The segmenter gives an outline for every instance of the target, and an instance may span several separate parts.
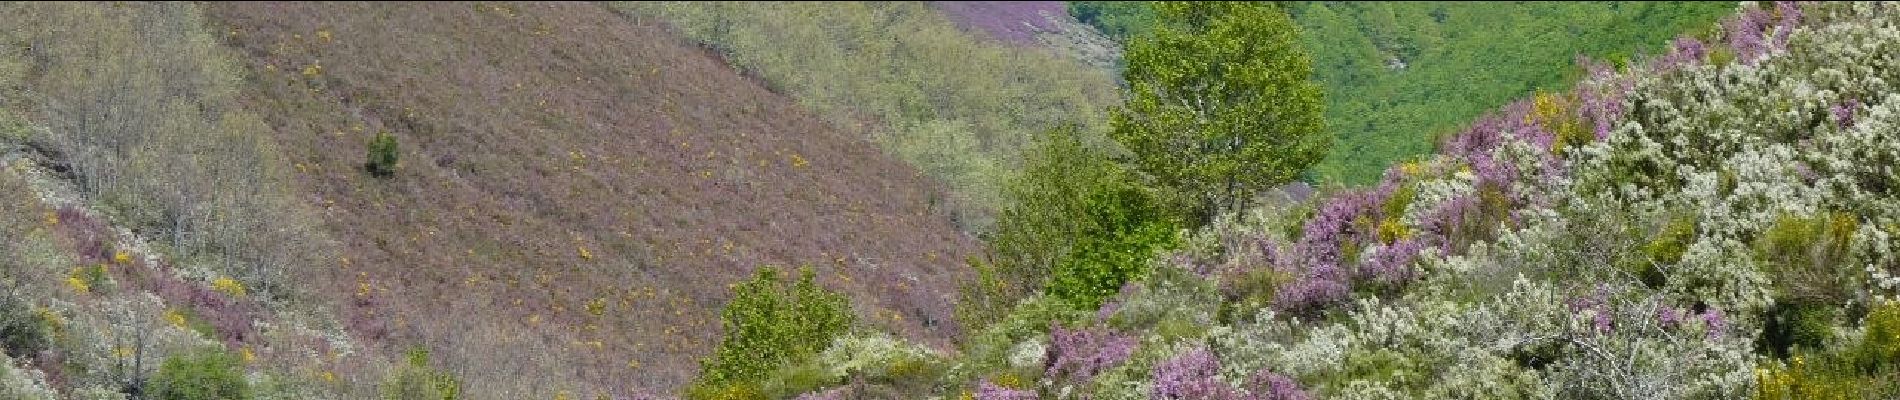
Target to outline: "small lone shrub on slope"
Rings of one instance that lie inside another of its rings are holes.
[[[393,175],[398,162],[398,145],[396,139],[387,132],[381,132],[368,144],[368,160],[365,166],[366,170],[374,176],[381,177],[387,177]]]

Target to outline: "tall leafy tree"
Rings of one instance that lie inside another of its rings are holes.
[[[1169,204],[1204,222],[1224,208],[1243,206],[1253,195],[1266,188],[1289,182],[1328,153],[1332,139],[1323,128],[1321,87],[1310,81],[1311,64],[1299,43],[1297,27],[1277,6],[1242,2],[1158,2],[1154,5],[1159,25],[1153,34],[1136,38],[1127,46],[1125,77],[1131,91],[1125,106],[1113,113],[1111,135],[1133,153],[1135,163],[1167,193]]]

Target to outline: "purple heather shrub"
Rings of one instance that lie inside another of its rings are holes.
[[[1589,295],[1570,299],[1567,303],[1572,311],[1579,312],[1587,310],[1593,312],[1592,327],[1597,333],[1608,333],[1615,327],[1612,318],[1612,305],[1610,301],[1610,293],[1608,285],[1601,284]]]
[[[1751,65],[1769,51],[1769,44],[1762,42],[1763,31],[1768,27],[1770,17],[1769,13],[1758,8],[1751,8],[1746,11],[1724,23],[1725,33],[1730,46],[1736,54],[1737,59],[1746,64]]]
[[[1843,102],[1835,105],[1830,108],[1834,121],[1838,128],[1844,129],[1852,127],[1855,121],[1855,114],[1861,105],[1860,101],[1856,98],[1850,98]]]
[[[1652,65],[1651,72],[1659,75],[1674,71],[1686,66],[1695,65],[1701,63],[1707,54],[1706,44],[1697,39],[1684,34],[1672,41],[1670,50],[1665,56],[1659,59]]]
[[[1132,354],[1139,341],[1135,337],[1121,334],[1108,329],[1067,329],[1056,325],[1051,331],[1051,337],[1046,358],[1048,363],[1047,374],[1053,377],[1067,377],[1074,382],[1088,382],[1096,374],[1120,364]]]
[[[1487,155],[1502,142],[1502,120],[1494,115],[1487,115],[1475,121],[1472,126],[1459,134],[1452,137],[1445,145],[1445,152],[1456,157],[1469,160],[1476,155]]]
[[[977,390],[972,397],[977,400],[1034,400],[1038,398],[1037,394],[1033,391],[1025,390],[1013,389],[996,385],[985,380],[979,383]]]
[[[1488,184],[1507,189],[1527,171],[1520,171],[1516,164],[1500,156],[1497,150],[1504,143],[1512,139],[1530,144],[1535,148],[1544,150],[1544,162],[1540,172],[1547,176],[1555,176],[1561,168],[1559,161],[1550,151],[1556,139],[1556,133],[1529,116],[1533,108],[1530,100],[1522,100],[1505,107],[1496,113],[1479,118],[1473,125],[1446,143],[1446,153],[1464,160],[1478,179],[1477,185]],[[1587,97],[1585,103],[1587,112],[1591,104]],[[1598,114],[1604,114],[1610,111],[1599,110]],[[1589,90],[1583,90],[1584,94],[1589,95]],[[1607,123],[1602,128],[1607,132]]]
[[[1718,309],[1713,307],[1708,307],[1700,316],[1706,327],[1707,338],[1712,340],[1721,336],[1726,333],[1727,323],[1722,312]]]
[[[1169,258],[1170,263],[1184,270],[1193,272],[1199,276],[1205,277],[1214,272],[1218,265],[1209,262],[1205,262],[1192,255],[1182,252],[1177,252]]]
[[[1376,232],[1363,232],[1353,228],[1356,221],[1375,212],[1384,199],[1378,192],[1349,191],[1327,199],[1313,218],[1307,222],[1294,249],[1300,264],[1310,265],[1336,264],[1342,262],[1341,245],[1350,242],[1365,242],[1376,236]]]
[[[1285,249],[1282,243],[1276,240],[1263,238],[1258,241],[1257,247],[1261,255],[1260,261],[1269,267],[1290,265],[1295,262]]]
[[[1804,182],[1812,183],[1820,179],[1820,175],[1812,168],[1805,163],[1795,163],[1793,167],[1796,173],[1802,178]]]
[[[1774,49],[1786,49],[1788,38],[1799,22],[1803,15],[1799,5],[1795,2],[1783,1],[1776,3],[1776,13],[1779,17],[1776,24],[1776,30],[1773,42]]]
[[[1582,113],[1592,121],[1596,140],[1607,140],[1616,121],[1621,120],[1625,111],[1622,102],[1627,95],[1634,90],[1634,80],[1618,77],[1614,68],[1607,63],[1595,61],[1587,57],[1578,56],[1577,63],[1587,70],[1590,76],[1577,90]]]
[[[1331,306],[1345,303],[1349,296],[1348,286],[1343,275],[1335,264],[1320,264],[1312,267],[1292,282],[1274,293],[1273,307],[1278,311],[1299,314],[1309,314]]]
[[[1111,318],[1119,309],[1122,303],[1118,300],[1110,300],[1104,302],[1100,308],[1096,311],[1096,322],[1105,322]]]
[[[1412,266],[1413,262],[1426,245],[1424,241],[1414,238],[1405,238],[1383,248],[1359,266],[1359,277],[1381,287],[1396,287],[1409,282],[1418,275]]]
[[[1675,307],[1663,306],[1657,310],[1657,317],[1658,325],[1666,329],[1676,327],[1681,324],[1683,315],[1683,310]]]
[[[1241,393],[1231,385],[1221,380],[1218,374],[1220,362],[1213,354],[1204,348],[1196,348],[1182,353],[1154,367],[1153,372],[1154,384],[1150,399],[1161,400],[1188,400],[1241,399]]]
[[[1235,387],[1220,378],[1221,361],[1205,348],[1196,348],[1182,353],[1156,366],[1153,371],[1154,385],[1150,398],[1156,400],[1307,400],[1314,398],[1290,378],[1267,370],[1257,371],[1249,380],[1249,391]]]
[[[1260,370],[1250,380],[1253,393],[1253,399],[1260,400],[1309,400],[1314,398],[1302,389],[1293,379],[1267,370]]]

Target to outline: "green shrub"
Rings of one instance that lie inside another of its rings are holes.
[[[1853,275],[1859,268],[1842,268],[1852,263],[1849,245],[1854,233],[1858,228],[1858,219],[1853,215],[1842,211],[1808,218],[1783,215],[1755,240],[1756,256],[1763,261],[1774,283],[1779,301],[1821,304],[1839,304],[1851,298]]]
[[[1759,346],[1762,350],[1779,357],[1787,357],[1802,349],[1815,350],[1823,349],[1827,342],[1833,335],[1836,308],[1830,305],[1796,302],[1778,304],[1767,311]]]
[[[209,347],[169,357],[163,362],[148,384],[151,389],[152,398],[160,400],[227,400],[246,399],[250,397],[250,387],[244,376],[243,366],[238,358],[221,348]]]
[[[1683,255],[1696,236],[1697,222],[1693,214],[1681,214],[1669,220],[1642,249],[1643,254],[1647,256],[1647,260],[1634,262],[1627,267],[1651,288],[1659,288],[1666,284],[1666,277],[1662,272],[1662,266],[1671,265],[1679,263]]]
[[[1900,302],[1889,301],[1874,307],[1864,321],[1865,331],[1859,342],[1831,348],[1803,348],[1790,351],[1791,356],[1781,361],[1769,360],[1769,364],[1757,369],[1758,387],[1753,397],[1760,399],[1850,399],[1893,398],[1900,395],[1900,381],[1892,378],[1900,371]]]
[[[1223,321],[1241,321],[1250,320],[1258,310],[1267,308],[1272,304],[1272,300],[1279,287],[1291,281],[1293,277],[1274,266],[1262,265],[1240,273],[1223,281],[1225,301],[1221,302]]]
[[[783,283],[776,268],[760,268],[754,279],[739,284],[732,299],[721,312],[725,336],[709,358],[703,360],[700,376],[688,393],[688,398],[747,398],[742,395],[759,392],[757,382],[781,367],[807,359],[831,344],[833,339],[844,332],[855,321],[848,300],[843,295],[818,287],[810,267],[801,268],[799,278],[788,286]]]
[[[1010,183],[1015,203],[1002,211],[994,233],[987,238],[992,250],[994,276],[975,282],[996,288],[972,288],[965,293],[982,294],[982,290],[993,290],[997,295],[981,301],[989,319],[1038,288],[1091,310],[1128,280],[1144,274],[1149,260],[1156,251],[1174,245],[1178,219],[1163,209],[1153,192],[1137,183],[1135,175],[1110,159],[1108,152],[1075,128],[1055,129],[1040,138],[1022,175]],[[969,321],[973,330],[993,321]]]
[[[1103,230],[1076,239],[1076,248],[1065,261],[1056,265],[1048,289],[1049,293],[1086,309],[1096,308],[1107,298],[1116,294],[1125,283],[1140,277],[1147,272],[1150,260],[1157,250],[1172,247],[1178,240],[1176,228],[1152,202],[1148,201],[1143,190],[1135,187],[1124,187],[1112,192],[1098,193],[1087,202],[1099,205],[1083,217],[1102,224]]]
[[[954,315],[961,326],[971,329],[979,329],[1003,318],[1021,295],[1026,292],[1020,284],[1005,279],[997,265],[973,257],[965,261],[975,273],[974,279],[961,285]]]
[[[365,167],[373,176],[386,177],[393,175],[398,164],[398,145],[396,139],[387,132],[380,132],[368,143],[368,160]]]
[[[1889,301],[1884,304],[1877,306],[1869,313],[1864,322],[1865,331],[1862,341],[1855,351],[1854,359],[1858,361],[1860,369],[1871,371],[1889,371],[1900,370],[1900,301]]]
[[[9,293],[0,293],[0,348],[6,356],[23,357],[36,354],[50,345],[50,333],[43,317],[34,311],[31,302],[20,296]],[[15,287],[13,282],[0,282]]]
[[[1041,338],[1047,334],[1052,325],[1073,326],[1093,315],[1091,311],[1078,309],[1068,302],[1044,294],[1024,299],[1013,305],[1010,311],[993,323],[985,326],[966,337],[962,344],[963,356],[960,360],[962,365],[950,372],[946,380],[953,382],[968,382],[1012,370],[1008,361],[1012,353],[1022,343]],[[1030,371],[1013,371],[1015,376],[1024,378],[1023,382],[1034,382],[1041,368]]]
[[[383,398],[390,400],[453,400],[458,398],[463,384],[452,374],[435,370],[429,364],[429,353],[427,349],[415,348],[407,352],[405,363],[393,370],[380,389]]]

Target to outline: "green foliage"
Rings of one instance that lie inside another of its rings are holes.
[[[1794,301],[1821,304],[1836,304],[1849,298],[1854,269],[1840,266],[1851,265],[1849,244],[1860,223],[1854,215],[1846,212],[1836,212],[1813,217],[1802,217],[1784,214],[1778,217],[1773,225],[1756,238],[1755,249],[1758,257],[1765,262],[1783,301]]]
[[[1224,292],[1226,299],[1222,304],[1222,321],[1244,321],[1252,318],[1257,311],[1269,307],[1278,288],[1294,279],[1291,275],[1271,266],[1263,265],[1228,278]]]
[[[1358,184],[1373,183],[1391,162],[1431,151],[1433,136],[1459,128],[1481,113],[1538,89],[1556,91],[1566,88],[1576,72],[1572,61],[1577,54],[1606,59],[1629,59],[1621,54],[1657,54],[1666,41],[1677,34],[1711,26],[1715,19],[1734,11],[1734,4],[1718,2],[1646,2],[1502,3],[1440,2],[1286,2],[1286,8],[1303,33],[1302,45],[1313,58],[1313,78],[1325,87],[1327,130],[1339,141],[1314,170],[1325,181]],[[1117,39],[1130,42],[1154,29],[1155,11],[1137,2],[1070,2],[1071,14]],[[1712,45],[1711,61],[1719,64],[1733,58],[1731,50]]]
[[[381,177],[388,177],[393,175],[398,164],[398,144],[394,136],[386,132],[379,132],[368,144],[368,153],[365,169],[374,176]]]
[[[1779,357],[1785,357],[1803,350],[1822,350],[1834,333],[1834,326],[1837,308],[1831,305],[1794,302],[1778,304],[1770,309],[1764,320],[1763,330],[1758,348]]]
[[[1040,368],[1026,371],[1013,370],[1007,361],[1019,344],[1047,334],[1052,325],[1074,326],[1091,315],[1090,310],[1078,309],[1068,302],[1049,296],[1032,296],[1012,305],[1011,310],[999,319],[967,336],[963,343],[963,355],[960,360],[961,365],[949,374],[948,380],[955,382],[969,382],[982,377],[993,377],[997,374],[1006,374],[1017,377],[1019,382],[1034,382],[1040,372]]]
[[[1773,362],[1757,370],[1758,387],[1754,399],[1848,399],[1893,398],[1900,395],[1900,382],[1891,378],[1900,373],[1900,302],[1889,301],[1874,307],[1864,321],[1865,330],[1858,343],[1847,343],[1831,349],[1797,349],[1783,362]]]
[[[460,380],[452,374],[436,370],[430,366],[429,351],[422,348],[414,348],[405,353],[405,362],[392,371],[381,387],[382,397],[389,400],[453,400],[459,398],[463,386]]]
[[[847,299],[843,295],[823,289],[816,284],[814,274],[809,267],[801,268],[797,280],[786,286],[775,268],[760,268],[755,278],[737,285],[734,297],[722,311],[724,337],[712,355],[703,361],[701,374],[687,395],[692,398],[744,398],[749,393],[758,393],[757,382],[782,366],[804,360],[820,351],[852,324],[854,318]]]
[[[209,347],[169,357],[163,362],[148,384],[152,398],[160,400],[231,400],[246,399],[251,396],[250,384],[245,380],[243,366],[238,358],[221,348]]]
[[[959,286],[958,301],[955,311],[955,318],[964,327],[979,328],[1002,318],[1013,304],[1013,300],[1025,296],[1024,285],[1004,279],[996,264],[972,257],[965,261],[975,274],[975,278]]]
[[[988,320],[964,321],[974,328],[992,321],[997,313],[1038,288],[1089,309],[1120,288],[1123,283],[1142,274],[1154,252],[1173,245],[1177,228],[1174,218],[1160,207],[1157,200],[1131,173],[1109,159],[1103,145],[1089,143],[1075,127],[1052,130],[1040,138],[1023,174],[1010,183],[1011,196],[1018,200],[1003,211],[993,234],[989,237],[994,265],[978,264],[979,279],[964,289],[968,317],[976,318],[979,309]]]
[[[1778,363],[1758,369],[1757,376],[1759,385],[1752,398],[1759,400],[1809,399],[1850,400],[1882,398],[1875,395],[1875,389],[1881,384],[1858,376],[1846,365],[1831,357],[1823,356],[1810,357],[1803,355],[1795,358],[1784,364]]]
[[[1850,264],[1849,245],[1859,222],[1851,213],[1835,212],[1813,217],[1805,217],[1783,214],[1755,239],[1756,257],[1762,260],[1773,281],[1777,305],[1770,310],[1765,322],[1760,348],[1785,357],[1800,349],[1820,349],[1833,335],[1833,326],[1838,317],[1838,304],[1852,298],[1854,268],[1841,268]]]
[[[1875,307],[1866,317],[1863,323],[1865,329],[1862,341],[1857,348],[1851,349],[1854,353],[1853,359],[1858,363],[1858,367],[1866,371],[1900,371],[1900,301],[1889,301]]]
[[[0,10],[12,23],[0,32],[0,57],[21,50],[23,63],[0,80],[17,79],[19,84],[0,90],[0,104],[39,129],[18,129],[2,136],[20,135],[66,164],[83,194],[122,225],[157,239],[160,249],[182,262],[216,266],[215,273],[233,277],[265,294],[281,296],[286,267],[324,257],[305,217],[308,209],[290,193],[288,162],[265,133],[273,128],[239,102],[239,91],[246,83],[233,50],[220,45],[225,33],[208,20],[198,3],[3,3]],[[57,134],[22,135],[33,130]]]
[[[1156,3],[1159,29],[1128,44],[1124,77],[1131,89],[1125,107],[1111,114],[1111,135],[1133,153],[1135,162],[1163,190],[1169,205],[1204,223],[1223,209],[1238,209],[1260,191],[1290,181],[1326,154],[1332,139],[1323,131],[1321,88],[1310,80],[1311,62],[1299,44],[1299,30],[1285,14],[1269,6],[1247,3]]]
[[[1131,1],[1073,1],[1068,3],[1069,13],[1081,22],[1094,26],[1103,33],[1115,39],[1125,41],[1132,36],[1148,32],[1156,23],[1155,13],[1149,2]]]
[[[1162,210],[1152,205],[1141,188],[1124,187],[1119,190],[1095,193],[1085,200],[1099,206],[1082,217],[1101,224],[1102,230],[1077,238],[1077,249],[1054,269],[1048,289],[1050,294],[1086,308],[1094,308],[1107,298],[1114,295],[1124,284],[1145,274],[1150,260],[1158,250],[1169,248],[1177,241],[1177,228],[1166,220]]]
[[[15,357],[23,357],[36,354],[51,344],[50,330],[42,316],[33,309],[31,301],[9,290],[7,293],[0,293],[0,354]],[[17,282],[0,281],[10,288],[18,287]]]
[[[1664,266],[1673,265],[1679,262],[1696,236],[1697,222],[1694,215],[1685,213],[1672,218],[1643,246],[1642,251],[1647,257],[1646,262],[1642,261],[1630,262],[1627,268],[1650,287],[1659,288],[1666,284],[1666,275],[1662,272]]]

